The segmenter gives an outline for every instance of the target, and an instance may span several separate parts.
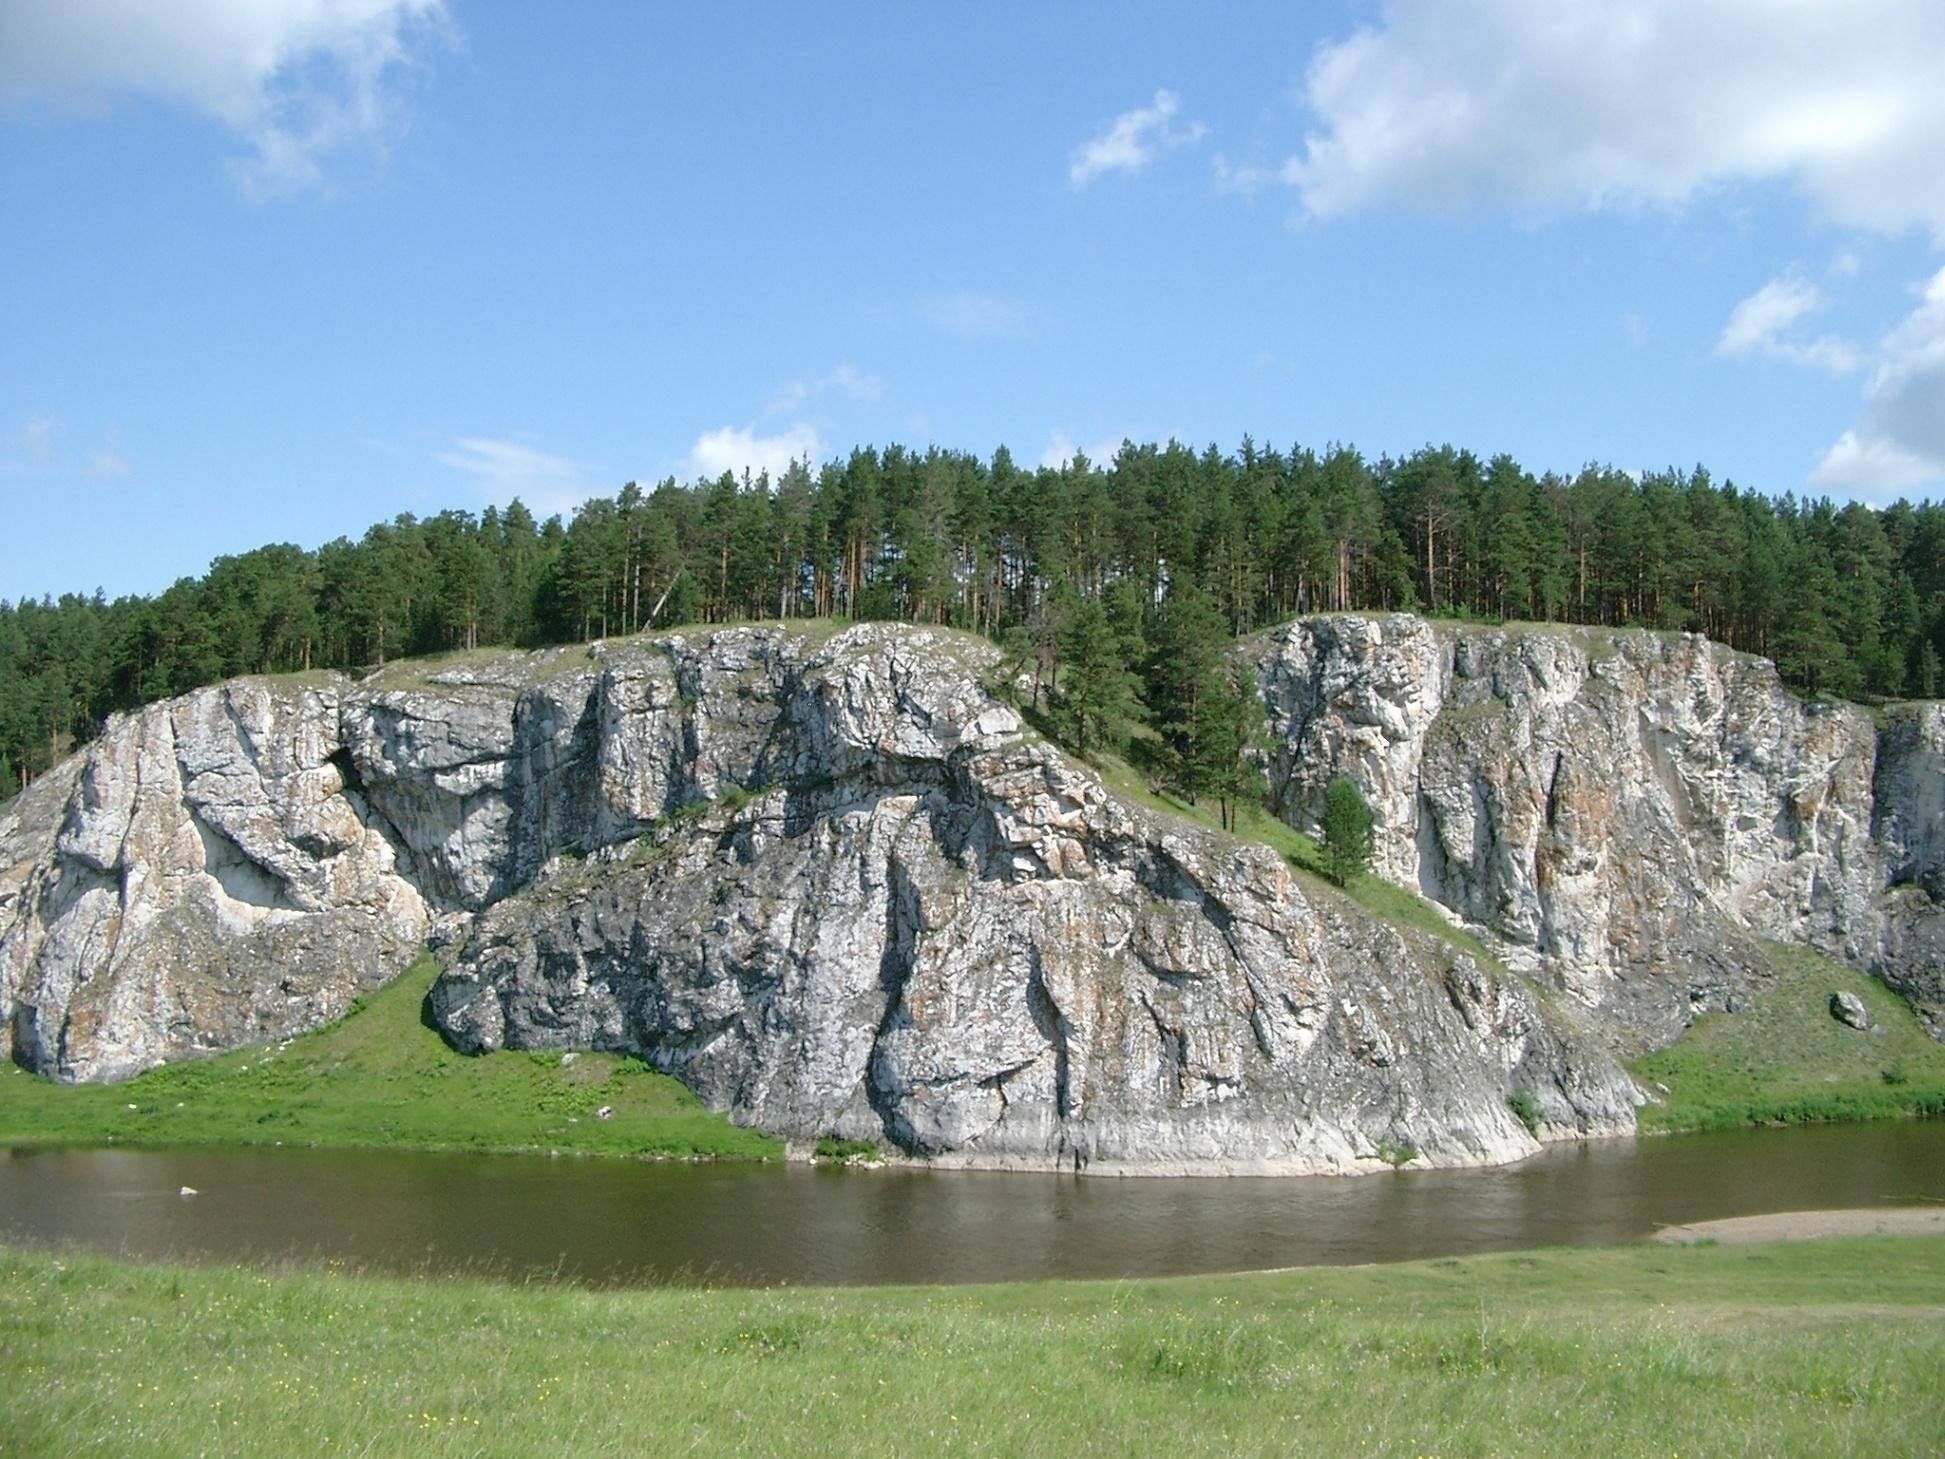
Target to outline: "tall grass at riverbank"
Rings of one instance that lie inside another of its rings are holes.
[[[425,957],[338,1022],[286,1042],[163,1067],[114,1086],[59,1086],[14,1068],[0,1073],[0,1144],[261,1145],[499,1151],[559,1150],[564,1153],[740,1158],[781,1157],[781,1143],[709,1112],[680,1084],[635,1059],[608,1055],[508,1052],[479,1056],[460,1055],[420,1019],[424,998],[438,970]]]
[[[448,1456],[635,1453],[1105,1455],[1910,1455],[1931,1452],[1945,1429],[1945,1238],[1871,1239],[1786,1246],[1559,1250],[1392,1266],[1156,1281],[926,1289],[594,1291],[125,1265],[93,1258],[0,1252],[0,1451],[23,1456],[361,1453]]]
[[[1670,1131],[1726,1128],[1756,1123],[1797,1123],[1891,1117],[1910,1114],[1945,1115],[1945,1046],[1929,1038],[1909,1004],[1875,978],[1803,949],[1772,945],[1773,980],[1742,1012],[1704,1014],[1672,1045],[1633,1063],[1634,1077],[1660,1101],[1639,1111],[1641,1129]],[[1829,1000],[1836,991],[1855,994],[1869,1012],[1873,1029],[1855,1030],[1832,1017]]]

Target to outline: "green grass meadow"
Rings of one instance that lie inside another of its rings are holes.
[[[1878,1238],[1785,1246],[1560,1250],[1391,1266],[1155,1281],[918,1289],[652,1290],[625,1292],[128,1265],[93,1258],[0,1252],[0,1451],[16,1456],[371,1455],[489,1456],[666,1454],[1327,1455],[1871,1456],[1936,1454],[1945,1428],[1945,1239]]]
[[[1806,950],[1772,945],[1773,982],[1744,1012],[1704,1014],[1673,1044],[1630,1065],[1638,1082],[1662,1101],[1643,1108],[1638,1115],[1643,1131],[1718,1129],[1756,1123],[1792,1123],[1945,1114],[1945,1046],[1930,1038],[1905,1000],[1874,978]],[[1860,997],[1881,1032],[1853,1030],[1830,1015],[1829,999],[1838,990]]]
[[[62,1086],[13,1068],[0,1073],[0,1144],[265,1145],[491,1151],[531,1151],[686,1158],[781,1158],[782,1143],[707,1111],[684,1086],[634,1058],[582,1052],[564,1064],[559,1053],[500,1052],[479,1057],[459,1054],[421,1020],[421,1008],[437,968],[425,957],[333,1025],[291,1040],[161,1068],[113,1086]]]

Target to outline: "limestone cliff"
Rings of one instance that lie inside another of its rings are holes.
[[[1666,1044],[1699,1011],[1732,1007],[1768,969],[1752,938],[1798,942],[1875,971],[1910,997],[1937,1034],[1945,1024],[1945,704],[1899,705],[1875,717],[1856,705],[1804,705],[1782,686],[1772,665],[1693,636],[1626,630],[1462,627],[1397,616],[1302,619],[1245,644],[1270,709],[1276,743],[1271,775],[1279,812],[1297,827],[1312,826],[1331,776],[1343,772],[1359,784],[1376,813],[1378,868],[1491,935],[1509,959],[1599,1011],[1636,1048]]]
[[[0,812],[0,1039],[18,1062],[65,1079],[116,1079],[159,1062],[315,1026],[432,941],[446,965],[429,1010],[460,1047],[603,1048],[638,1052],[741,1120],[791,1136],[875,1138],[946,1163],[1165,1170],[1353,1170],[1408,1147],[1435,1164],[1509,1159],[1535,1148],[1507,1099],[1528,1094],[1549,1137],[1631,1129],[1635,1093],[1609,1049],[1660,1040],[1760,975],[1751,934],[1801,939],[1877,966],[1936,1011],[1945,844],[1938,825],[1944,721],[1936,705],[1894,714],[1882,735],[1860,710],[1804,710],[1763,666],[1692,639],[1436,628],[1412,619],[1311,619],[1250,643],[1283,742],[1273,765],[1281,806],[1302,824],[1335,769],[1357,777],[1380,810],[1382,868],[1479,926],[1520,971],[1469,955],[1455,940],[1393,928],[1257,848],[1121,802],[986,691],[994,651],[961,635],[886,625],[747,628],[388,669],[366,680],[236,681],[113,720],[99,740]]]

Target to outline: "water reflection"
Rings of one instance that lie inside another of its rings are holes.
[[[318,1151],[10,1151],[0,1155],[0,1239],[149,1257],[230,1261],[333,1260],[373,1270],[434,1273],[473,1271],[516,1278],[542,1272],[601,1286],[677,1281],[844,1284],[1141,1276],[1292,1265],[1381,1261],[1555,1244],[1607,1244],[1638,1239],[1664,1224],[1772,1211],[1945,1199],[1945,1122],[1901,1122],[1605,1142],[1556,1148],[1517,1166],[1478,1171],[1410,1171],[1351,1179],[1124,1179],[962,1172],[872,1171]]]

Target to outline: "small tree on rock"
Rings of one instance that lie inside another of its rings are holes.
[[[1374,849],[1374,824],[1372,812],[1354,783],[1342,775],[1332,778],[1327,788],[1321,826],[1327,875],[1340,886],[1347,886],[1351,880],[1367,871]]]
[[[1075,609],[1060,644],[1063,678],[1054,705],[1055,720],[1064,743],[1084,757],[1123,737],[1133,710],[1133,681],[1120,655],[1120,644],[1099,601],[1087,600]]]

